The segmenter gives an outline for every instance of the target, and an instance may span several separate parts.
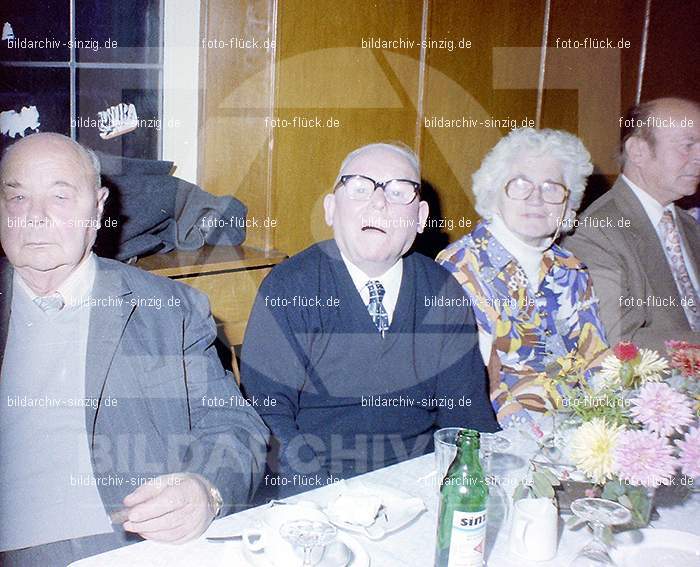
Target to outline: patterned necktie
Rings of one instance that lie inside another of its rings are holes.
[[[377,280],[371,280],[366,283],[366,286],[369,290],[369,298],[368,311],[376,327],[383,337],[390,326],[387,312],[382,302],[385,292],[383,285]]]
[[[55,292],[49,295],[37,297],[33,300],[36,305],[46,313],[50,314],[60,311],[65,305],[63,298],[59,292]]]
[[[694,288],[682,252],[680,236],[671,211],[667,210],[663,213],[660,226],[664,236],[664,243],[668,259],[671,265],[673,276],[681,296],[683,307],[689,322],[692,331],[700,331],[700,310],[698,294]]]

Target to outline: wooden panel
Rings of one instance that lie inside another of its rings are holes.
[[[698,63],[698,36],[700,28],[700,3],[696,1],[678,0],[654,0],[651,6],[648,45],[642,92],[642,101],[667,96],[685,97],[696,100],[700,100],[700,67]]]
[[[541,126],[567,130],[580,136],[591,153],[595,165],[600,172],[614,178],[619,169],[616,160],[619,137],[619,119],[635,101],[644,18],[645,2],[638,0],[594,0],[578,3],[561,0],[552,0]]]
[[[503,127],[492,127],[485,120],[516,120],[520,127],[524,119],[535,120],[538,56],[542,32],[543,2],[523,2],[516,0],[497,0],[486,2],[467,0],[452,2],[440,0],[430,2],[428,37],[434,40],[453,39],[454,51],[438,47],[427,50],[424,112],[422,146],[423,177],[433,186],[440,198],[430,199],[432,221],[441,217],[447,221],[444,229],[438,222],[421,239],[421,250],[431,254],[470,230],[465,221],[473,222],[477,219],[471,195],[471,175],[478,167],[485,154],[510,128],[512,121]],[[513,68],[504,68],[504,58],[498,57],[499,49],[516,48],[512,64],[519,67],[525,86],[511,84]],[[465,125],[461,127],[444,127],[430,120],[441,118],[475,120],[477,125]],[[531,54],[533,50],[535,58],[529,66],[523,64],[523,53]],[[473,42],[471,48],[458,48],[460,40]],[[497,81],[497,76],[506,78]]]
[[[177,278],[178,281],[189,285],[203,292],[208,295],[212,306],[212,312],[219,328],[224,331],[229,345],[241,344],[249,315],[260,284],[271,268],[258,269],[205,275],[194,277]]]
[[[390,2],[362,0],[339,4],[336,0],[287,0],[279,3],[276,118],[289,123],[274,129],[273,216],[280,221],[274,233],[274,248],[291,254],[332,235],[323,220],[321,199],[331,188],[341,161],[349,151],[363,144],[376,141],[397,140],[413,145],[416,128],[416,110],[412,101],[418,87],[421,22],[421,1],[397,0]],[[414,41],[413,45],[386,50],[363,47],[368,39]],[[403,58],[411,69],[407,77],[398,78],[386,58],[391,54]],[[320,119],[322,127],[305,128],[293,123],[294,117]],[[330,119],[338,120],[337,128],[327,126]]]
[[[138,267],[155,273],[159,275],[169,277],[189,275],[198,275],[221,271],[237,271],[245,269],[264,267],[277,264],[283,260],[286,256],[275,251],[265,251],[246,246],[231,247],[227,246],[211,246],[207,245],[197,250],[191,251],[180,250],[166,254],[155,254],[138,260]]]
[[[228,345],[236,345],[241,343],[249,315],[261,281],[274,266],[284,260],[285,256],[274,251],[266,252],[249,247],[206,246],[196,251],[177,251],[166,254],[149,256],[139,260],[138,267],[158,275],[168,277],[189,285],[205,293],[209,299],[213,315],[217,323],[220,338]]]
[[[201,55],[202,68],[201,81],[203,88],[201,92],[199,182],[206,190],[218,195],[234,195],[248,206],[248,218],[256,218],[260,224],[269,216],[269,169],[271,157],[269,138],[271,127],[266,118],[272,114],[272,81],[274,50],[271,43],[274,39],[274,0],[208,0],[204,9]],[[248,230],[246,244],[270,249],[269,229],[262,225]],[[240,40],[257,43],[241,44]]]

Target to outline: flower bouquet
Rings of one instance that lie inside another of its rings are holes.
[[[700,410],[700,346],[676,341],[668,341],[670,364],[655,351],[638,348],[630,342],[619,343],[602,363],[600,371],[588,379],[584,377],[584,363],[573,354],[563,358],[540,379],[553,403],[554,421],[553,434],[532,463],[532,480],[516,487],[515,499],[526,496],[529,490],[537,496],[554,497],[556,486],[559,493],[577,482],[586,496],[598,496],[617,501],[631,510],[634,525],[648,525],[654,489],[660,485],[681,484],[692,487],[695,477],[700,483],[700,427],[698,421]]]

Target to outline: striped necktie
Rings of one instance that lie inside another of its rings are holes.
[[[664,243],[668,260],[670,264],[673,276],[681,296],[681,302],[692,331],[700,331],[700,307],[698,294],[694,287],[689,275],[688,269],[682,252],[680,235],[671,211],[667,210],[663,214],[660,223],[660,227],[664,235]]]
[[[369,298],[368,311],[376,327],[383,337],[390,326],[387,312],[382,302],[385,292],[384,288],[380,281],[376,280],[371,280],[366,283],[366,287],[369,289]]]
[[[33,301],[41,310],[48,314],[55,313],[61,310],[65,305],[63,298],[59,292],[55,292],[46,296],[38,296]]]

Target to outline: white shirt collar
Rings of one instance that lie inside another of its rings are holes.
[[[666,206],[661,205],[659,202],[648,193],[635,184],[623,174],[621,174],[623,181],[628,185],[640,202],[644,210],[655,229],[658,229],[663,213],[667,210],[671,211],[675,218],[676,213],[674,204],[672,203]]]
[[[91,252],[75,269],[69,276],[55,291],[61,295],[67,307],[76,307],[89,300],[93,285],[97,268],[94,254]],[[24,281],[15,271],[14,282],[34,301],[38,296]]]
[[[528,283],[531,288],[536,290],[539,284],[539,276],[543,254],[551,245],[551,243],[541,246],[533,246],[520,239],[506,224],[499,215],[494,214],[489,224],[488,228],[491,233],[499,242],[515,259],[525,272],[528,279]]]
[[[366,306],[369,302],[369,291],[366,285],[369,280],[379,280],[385,290],[385,294],[382,302],[391,322],[397,301],[401,284],[403,271],[403,259],[401,258],[390,268],[380,276],[374,277],[368,276],[364,271],[354,264],[341,252],[342,259],[348,271],[357,290],[360,294]]]

